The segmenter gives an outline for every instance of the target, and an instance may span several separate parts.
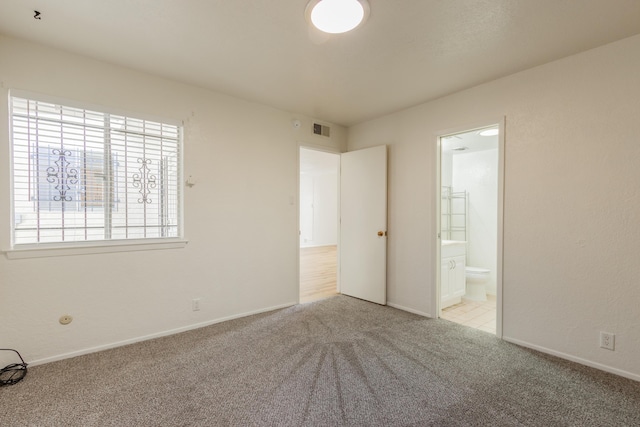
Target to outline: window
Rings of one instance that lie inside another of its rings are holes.
[[[170,238],[181,237],[180,215],[181,211],[180,183],[181,169],[181,130],[179,126],[19,97],[11,95],[12,178],[13,245],[136,239]]]

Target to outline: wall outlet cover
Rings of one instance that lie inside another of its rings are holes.
[[[600,347],[611,351],[615,350],[615,334],[607,332],[600,332]]]

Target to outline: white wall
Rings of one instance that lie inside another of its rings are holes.
[[[0,158],[0,159],[0,249],[7,250],[10,242],[9,184],[10,180],[7,96],[8,89],[15,88],[157,117],[184,121],[185,176],[192,175],[198,180],[195,186],[185,188],[185,234],[189,242],[186,248],[161,250],[14,260],[0,256],[0,339],[3,347],[18,349],[28,362],[42,362],[212,322],[244,314],[298,303],[298,237],[297,168],[298,148],[301,143],[344,152],[346,129],[333,125],[331,139],[311,134],[312,119],[119,67],[19,40],[0,37]],[[59,325],[58,320],[63,313],[73,316],[75,320],[68,326]],[[192,298],[201,298],[201,311],[191,312]],[[291,123],[293,117],[302,120],[302,128],[295,130]]]
[[[453,169],[453,155],[451,151],[446,152],[441,152],[441,186],[445,186],[452,187]]]
[[[506,115],[505,148],[503,338],[619,373],[640,380],[640,264],[636,258],[640,250],[640,228],[638,222],[640,207],[640,141],[640,35],[541,66],[350,128],[348,150],[389,144],[388,303],[426,314],[432,314],[435,274],[436,226],[435,215],[437,135],[448,130],[493,123]],[[612,352],[598,347],[599,330],[616,333],[616,350]]]
[[[301,226],[300,247],[307,247],[336,245],[338,236],[338,183],[337,162],[339,158],[336,154],[336,170],[332,172],[315,172],[300,175],[300,199],[301,203],[300,220]]]
[[[466,190],[468,194],[467,255],[467,265],[491,270],[490,278],[486,284],[487,294],[496,295],[497,239],[498,173],[498,149],[465,153],[456,154],[452,155],[452,185],[455,190]]]

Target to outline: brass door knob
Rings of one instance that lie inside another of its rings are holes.
[[[380,237],[384,236],[386,233],[383,231],[378,231],[377,235]]]

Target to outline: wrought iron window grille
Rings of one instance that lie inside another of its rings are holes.
[[[180,237],[181,189],[181,130],[179,126],[11,96],[13,171],[13,221],[14,244],[18,244],[168,237]]]

